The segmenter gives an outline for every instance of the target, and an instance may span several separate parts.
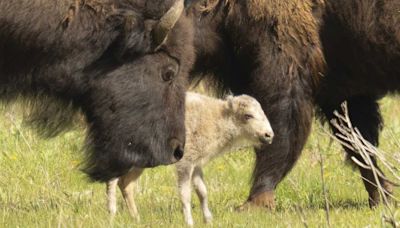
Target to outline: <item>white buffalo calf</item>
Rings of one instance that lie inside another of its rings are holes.
[[[260,146],[264,143],[271,143],[274,134],[269,122],[260,105],[255,99],[247,95],[235,96],[230,96],[225,100],[221,100],[190,92],[188,92],[186,98],[186,118],[185,122],[186,130],[186,140],[185,153],[183,157],[176,165],[178,180],[178,186],[183,207],[183,211],[186,223],[193,226],[193,220],[191,212],[191,185],[193,185],[200,200],[205,222],[210,222],[212,218],[211,212],[208,207],[207,196],[207,192],[203,177],[202,167],[213,158],[224,153],[241,147],[254,146]],[[118,184],[128,207],[129,211],[132,216],[138,218],[138,212],[133,198],[135,182],[143,171],[143,169],[133,168],[130,172],[123,176],[107,183],[108,207],[112,214],[116,213],[116,200],[115,193]]]

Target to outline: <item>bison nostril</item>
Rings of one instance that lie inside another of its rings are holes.
[[[174,150],[174,155],[175,159],[179,160],[178,161],[183,157],[184,153],[183,147],[180,145]]]
[[[175,138],[173,138],[170,142],[170,144],[172,148],[173,152],[173,157],[172,159],[177,160],[173,162],[179,161],[183,156],[184,154],[184,144],[181,143],[181,141]]]

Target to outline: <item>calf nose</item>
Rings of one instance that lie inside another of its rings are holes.
[[[273,140],[274,134],[272,131],[269,131],[265,133],[264,134],[261,138],[261,141],[266,144],[271,144]]]
[[[183,157],[184,153],[184,144],[180,142],[180,141],[176,139],[172,139],[171,141],[171,145],[173,150],[173,162],[177,162],[178,161]]]
[[[271,130],[271,132],[264,133],[266,134],[264,135],[266,138],[270,138],[272,140],[274,136],[274,134]]]

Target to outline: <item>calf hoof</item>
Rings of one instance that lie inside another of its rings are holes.
[[[193,227],[194,225],[194,224],[193,220],[188,220],[190,221],[186,221],[187,226],[189,227]]]
[[[267,191],[250,197],[249,200],[240,206],[236,208],[236,211],[240,211],[239,212],[243,211],[247,211],[253,208],[264,208],[270,210],[274,210],[275,208],[275,202],[274,191]]]
[[[111,216],[115,216],[116,212],[117,212],[117,208],[114,206],[110,206],[108,209],[109,213]]]
[[[213,223],[212,222],[212,220],[213,218],[211,214],[210,215],[204,216],[204,223],[209,224]]]
[[[208,207],[207,207],[203,209],[203,217],[204,223],[209,224],[212,222],[213,217],[211,212]]]

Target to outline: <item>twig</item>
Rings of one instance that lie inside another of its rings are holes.
[[[301,207],[298,205],[296,205],[296,209],[298,216],[299,214],[300,219],[303,224],[305,228],[308,228],[308,224],[306,218],[306,217],[302,208],[303,207]]]
[[[364,139],[360,131],[352,126],[350,119],[346,102],[341,105],[342,110],[342,114],[336,111],[334,113],[336,119],[331,121],[332,126],[336,128],[338,132],[336,133],[334,138],[344,147],[353,151],[360,156],[361,160],[354,157],[350,157],[358,166],[364,169],[370,170],[374,178],[375,183],[371,183],[371,180],[367,180],[363,177],[364,180],[376,187],[382,201],[383,200],[386,206],[385,208],[389,214],[389,216],[385,215],[381,216],[384,221],[393,227],[398,227],[398,221],[396,223],[394,211],[389,206],[389,202],[388,197],[396,200],[396,198],[382,186],[382,180],[398,186],[395,182],[391,181],[381,172],[373,158],[380,161],[389,171],[393,175],[396,182],[400,182],[400,176],[396,167],[400,164],[400,159],[379,150],[368,141]]]
[[[329,206],[327,192],[324,177],[324,165],[323,158],[319,142],[317,144],[319,152],[320,157],[319,161],[320,165],[320,170],[322,186],[323,193],[324,197],[325,209],[327,225],[329,227],[331,226],[330,219],[330,210]],[[331,139],[325,151],[329,151],[332,144],[332,140]]]

